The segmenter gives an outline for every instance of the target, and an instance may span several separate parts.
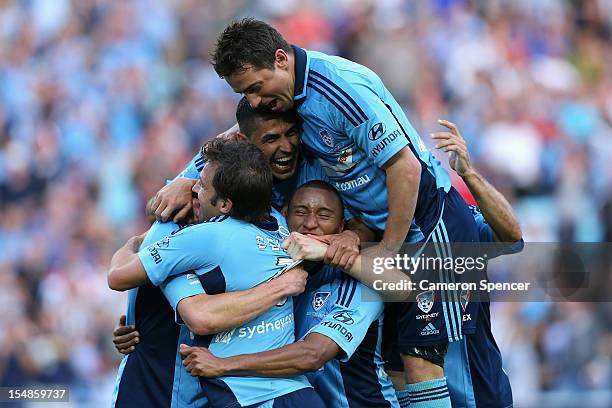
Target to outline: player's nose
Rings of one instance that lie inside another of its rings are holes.
[[[318,226],[318,222],[315,214],[311,213],[308,213],[304,219],[303,228],[309,231],[315,230]]]
[[[252,108],[256,108],[261,104],[262,98],[256,95],[252,94],[247,94],[245,96],[249,104]]]
[[[283,135],[280,139],[279,142],[279,147],[282,152],[287,153],[293,153],[294,149],[294,146],[287,137]]]

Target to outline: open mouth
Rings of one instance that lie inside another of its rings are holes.
[[[294,155],[280,157],[275,159],[271,161],[271,165],[276,172],[284,173],[293,169],[297,154],[292,154]]]

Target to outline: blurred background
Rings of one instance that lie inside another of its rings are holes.
[[[109,405],[120,355],[114,350],[110,334],[125,306],[126,296],[108,290],[105,274],[111,255],[129,236],[145,231],[144,203],[190,159],[204,141],[231,126],[238,97],[214,72],[207,59],[216,35],[233,17],[256,16],[273,24],[294,44],[350,58],[378,72],[430,147],[429,133],[438,129],[436,119],[445,117],[459,124],[478,169],[510,199],[520,218],[526,241],[612,241],[612,0],[501,0],[497,1],[439,0],[336,0],[332,2],[311,0],[210,1],[202,0],[0,0],[0,288],[0,386],[46,383],[71,384],[71,405],[96,407]],[[494,327],[513,386],[516,407],[573,406],[612,406],[612,308],[610,303],[538,303],[494,304]]]

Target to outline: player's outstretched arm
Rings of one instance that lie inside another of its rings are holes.
[[[201,347],[189,347],[185,345],[181,345],[180,353],[185,367],[191,375],[211,378],[230,375],[235,376],[287,377],[318,370],[328,361],[337,355],[340,349],[336,343],[328,337],[318,333],[310,333],[302,340],[275,350],[251,354],[238,355],[226,358],[215,357],[208,349]]]
[[[373,289],[382,296],[384,301],[406,301],[410,293],[410,290],[397,290],[397,285],[387,285],[390,283],[404,283],[410,280],[409,276],[396,268],[387,269],[381,274],[375,274],[373,268],[368,267],[374,265],[374,258],[370,258],[365,252],[356,257],[355,261],[350,269],[344,271],[348,274],[365,285]],[[327,244],[321,241],[318,236],[307,236],[293,231],[283,243],[282,246],[293,259],[301,259],[313,261],[322,261],[327,251]],[[379,252],[374,252],[382,257],[385,256],[392,256],[391,252],[387,251],[383,253]],[[388,284],[383,287],[379,285],[382,282]]]
[[[148,283],[149,279],[145,271],[144,267],[137,254],[139,248],[146,234],[146,233],[130,238],[124,245],[116,251],[111,260],[110,266],[107,279],[108,285],[112,290],[123,291]]]
[[[280,302],[285,301],[287,297],[299,295],[304,291],[308,274],[302,267],[298,266],[284,273],[278,277],[248,290],[214,295],[199,295],[186,298],[180,301],[178,305],[178,312],[185,323],[191,331],[199,335],[208,335],[232,329],[254,319]]]
[[[522,231],[517,218],[514,213],[510,204],[501,193],[490,184],[472,165],[466,144],[455,124],[446,120],[440,120],[437,122],[451,131],[449,132],[437,132],[432,134],[432,138],[438,141],[436,148],[445,152],[449,152],[449,163],[451,167],[464,181],[477,202],[486,221],[494,232],[495,241],[511,243],[518,241],[522,238]]]

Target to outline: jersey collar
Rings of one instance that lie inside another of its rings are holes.
[[[305,49],[293,45],[294,55],[295,60],[294,63],[295,76],[294,95],[294,103],[296,108],[305,100],[306,94],[306,89],[309,66],[309,59]]]
[[[270,231],[277,231],[279,227],[277,221],[274,217],[269,214],[261,221],[252,223],[259,228],[262,229]]]

